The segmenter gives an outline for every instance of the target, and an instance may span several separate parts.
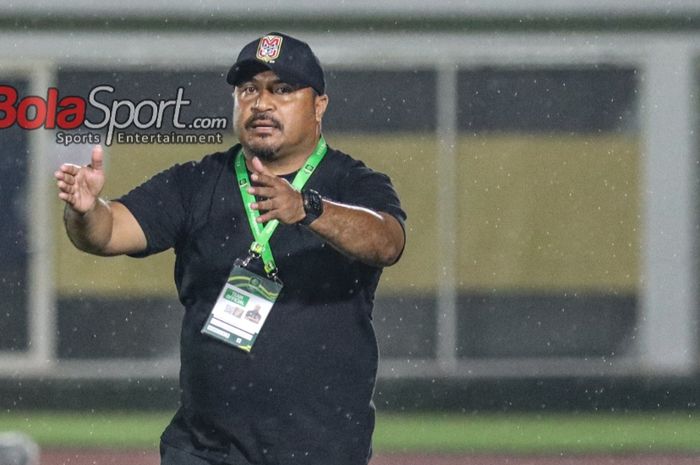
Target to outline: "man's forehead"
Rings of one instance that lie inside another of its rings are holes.
[[[267,69],[269,70],[264,70],[251,72],[248,76],[244,76],[240,83],[251,82],[266,82],[275,83],[284,82],[274,71]]]
[[[265,87],[272,85],[284,84],[291,87],[294,91],[298,91],[306,89],[310,87],[296,83],[291,83],[281,78],[273,70],[261,70],[263,71],[252,72],[250,76],[242,80],[234,87],[239,88],[243,85],[248,84],[252,84]]]

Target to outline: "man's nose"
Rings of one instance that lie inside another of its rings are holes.
[[[262,112],[271,110],[273,108],[272,93],[265,91],[259,92],[259,94],[255,102],[254,107],[255,110]]]

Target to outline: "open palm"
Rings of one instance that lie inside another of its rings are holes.
[[[101,145],[96,145],[93,149],[91,159],[91,164],[86,166],[80,166],[73,164],[64,164],[59,167],[59,170],[54,173],[59,191],[58,196],[75,210],[80,213],[85,213],[93,208],[105,183],[105,177],[103,167],[103,151]]]

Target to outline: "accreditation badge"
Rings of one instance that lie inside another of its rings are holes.
[[[281,282],[262,277],[237,264],[232,269],[228,278],[201,332],[247,352],[250,352],[282,288]]]

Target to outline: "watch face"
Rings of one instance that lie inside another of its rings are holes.
[[[311,209],[318,215],[320,215],[322,208],[322,204],[321,199],[319,194],[315,192],[312,192],[312,195],[309,196]]]
[[[323,207],[322,198],[319,193],[313,190],[309,190],[307,191],[303,191],[304,209],[307,216],[302,220],[302,224],[308,225],[320,216],[323,212]]]

